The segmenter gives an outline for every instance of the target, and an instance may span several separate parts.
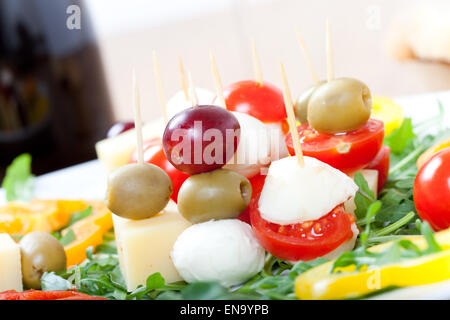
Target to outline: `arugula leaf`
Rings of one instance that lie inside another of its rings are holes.
[[[71,229],[69,229],[59,240],[62,245],[65,246],[73,242],[76,238],[73,230]]]
[[[354,178],[355,182],[359,188],[358,192],[356,193],[354,201],[356,206],[355,214],[358,218],[362,218],[366,213],[369,206],[376,200],[373,191],[369,187],[367,182],[364,177],[360,172],[356,172]]]
[[[7,168],[5,177],[2,183],[2,188],[4,188],[6,192],[6,199],[9,201],[28,201],[33,198],[34,190],[34,175],[31,174],[31,155],[27,153],[24,153],[15,158],[12,162]]]
[[[41,286],[43,291],[62,291],[71,289],[72,287],[71,283],[67,280],[62,277],[57,275],[53,272],[47,272],[42,275],[41,280]]]
[[[72,213],[70,219],[68,226],[70,226],[79,221],[91,215],[92,215],[93,211],[92,206],[88,206],[86,209]]]
[[[385,138],[384,143],[390,147],[392,153],[398,154],[402,153],[407,147],[411,147],[416,136],[413,131],[412,122],[410,118],[405,118],[401,126],[393,131],[389,136]]]

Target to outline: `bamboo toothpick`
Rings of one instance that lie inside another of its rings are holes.
[[[161,109],[163,116],[164,122],[166,125],[168,121],[168,117],[166,107],[166,102],[162,80],[161,74],[158,61],[157,55],[155,50],[153,50],[153,55],[154,73],[157,86],[157,88],[160,104]]]
[[[330,24],[328,18],[326,21],[326,43],[327,63],[327,80],[328,82],[334,79],[334,69],[332,55],[332,45],[331,41]]]
[[[188,72],[188,76],[189,82],[190,92],[192,97],[191,102],[192,103],[192,107],[194,107],[198,106],[199,102],[198,101],[198,97],[196,91],[195,86],[193,82],[192,77],[190,72]]]
[[[216,91],[218,99],[219,104],[223,107],[226,107],[226,103],[224,97],[222,84],[219,72],[217,66],[215,58],[211,50],[210,52],[210,57],[212,70],[213,76],[215,83]]]
[[[181,80],[182,87],[186,101],[190,101],[189,93],[188,88],[186,77],[182,60],[181,55],[178,55],[179,68]]]
[[[140,103],[140,99],[139,90],[136,78],[136,73],[133,67],[132,76],[133,95],[134,113],[135,129],[136,133],[137,143],[137,156],[139,165],[144,163],[143,158],[143,144],[142,125],[141,116]]]
[[[302,50],[303,55],[305,60],[311,76],[315,84],[319,84],[319,78],[316,71],[314,67],[310,56],[303,39],[297,27],[296,29],[296,33],[298,42]]]
[[[257,51],[256,46],[254,39],[251,40],[252,49],[253,65],[254,67],[255,79],[259,86],[263,86],[263,80],[262,71],[260,63],[259,56]]]
[[[304,167],[304,161],[299,135],[297,130],[291,94],[287,80],[284,67],[282,62],[280,62],[280,68],[283,85],[283,93],[286,111],[288,118],[289,129],[292,137],[293,141],[294,148],[298,163],[300,167]]]

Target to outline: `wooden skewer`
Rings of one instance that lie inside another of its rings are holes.
[[[226,104],[223,92],[223,89],[221,80],[217,65],[213,54],[211,50],[210,52],[210,57],[212,70],[213,76],[215,82],[216,92],[218,97],[218,101],[219,103],[222,107],[226,107]]]
[[[135,129],[136,133],[137,143],[137,156],[139,165],[144,163],[143,158],[143,142],[142,125],[141,116],[140,103],[140,99],[139,90],[136,78],[136,73],[133,67],[132,76],[133,95],[134,113]]]
[[[286,111],[288,118],[289,129],[292,136],[295,153],[300,167],[304,168],[304,161],[299,135],[297,129],[296,123],[293,106],[292,98],[291,94],[287,80],[284,67],[282,62],[280,62],[280,69],[282,78],[283,86],[283,93]]]
[[[190,72],[188,72],[189,85],[192,98],[191,100],[192,106],[193,107],[194,107],[198,106],[199,102],[198,101],[198,97],[196,91],[195,86],[193,82],[192,77]]]
[[[255,79],[259,86],[263,86],[263,80],[262,71],[260,63],[259,56],[257,51],[256,46],[254,39],[253,38],[251,42],[252,46],[252,51],[253,63],[255,75]]]
[[[179,68],[181,79],[182,88],[184,93],[185,99],[186,101],[190,101],[189,93],[188,88],[186,77],[182,60],[181,55],[178,55]]]
[[[162,80],[161,74],[158,61],[157,55],[155,50],[153,50],[153,55],[154,73],[157,86],[158,94],[160,102],[161,109],[163,116],[164,122],[166,125],[168,121],[168,117],[166,107],[166,102]]]
[[[308,67],[310,73],[313,80],[315,84],[318,84],[320,80],[314,67],[310,56],[303,39],[297,27],[296,29],[297,39],[300,46],[302,50],[303,55]]]
[[[328,82],[334,79],[334,69],[332,55],[332,47],[330,29],[330,24],[328,18],[326,21],[326,42],[327,62],[327,80]]]

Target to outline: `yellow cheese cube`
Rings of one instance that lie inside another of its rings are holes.
[[[367,169],[362,169],[364,170],[359,170],[359,171],[363,176],[367,182],[370,189],[374,192],[375,198],[377,198],[378,180],[378,172],[377,170]],[[353,214],[356,208],[356,206],[354,202],[354,198],[352,196],[352,198],[345,202],[344,204],[345,210],[347,213],[351,213]],[[354,178],[354,174],[353,174],[349,176],[353,179]]]
[[[0,292],[10,290],[23,291],[22,280],[21,263],[20,248],[18,244],[6,233],[2,233],[0,236]]]
[[[131,155],[136,147],[136,134],[134,129],[131,129],[117,136],[99,141],[96,146],[97,157],[105,168],[107,173],[119,167],[129,163]],[[162,136],[165,126],[162,118],[160,118],[143,126],[143,139],[146,140],[153,138]]]
[[[182,280],[175,268],[171,259],[170,253],[175,242],[179,235],[191,224],[180,215],[174,202],[170,201],[164,211],[150,218],[141,220],[133,220],[123,218],[113,215],[114,227],[121,271],[126,281],[128,291],[134,290],[139,285],[145,285],[147,277],[156,272],[160,272],[168,284],[169,283]]]

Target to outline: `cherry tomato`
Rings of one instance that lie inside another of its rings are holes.
[[[378,153],[375,157],[365,168],[366,169],[378,170],[378,192],[380,192],[387,180],[389,171],[390,161],[390,148],[387,146],[382,146],[382,147]]]
[[[0,292],[0,300],[108,300],[102,297],[90,296],[86,294],[75,291],[77,290],[59,291],[47,291],[35,290],[31,289],[26,291],[20,292],[13,290],[6,291],[4,292]]]
[[[320,160],[346,173],[350,173],[364,167],[372,160],[373,160],[381,148],[384,137],[384,126],[383,122],[373,119],[369,119],[364,126],[356,130],[349,132],[337,134],[331,134],[321,133],[311,128],[308,124],[304,124],[298,127],[303,154]],[[290,133],[285,138],[286,144],[291,155],[295,154]]]
[[[435,231],[446,229],[450,227],[450,146],[433,155],[419,170],[414,182],[413,193],[414,202],[418,213],[422,220],[427,220]]]
[[[134,122],[117,122],[119,123],[115,123],[108,131],[107,134],[107,138],[115,137],[116,136],[122,133],[134,128],[135,126]]]
[[[258,207],[259,196],[250,202],[250,217],[252,226],[256,236],[263,247],[274,256],[281,259],[291,261],[306,261],[315,259],[324,255],[332,251],[353,237],[353,233],[351,226],[354,222],[353,215],[345,213],[342,205],[338,206],[329,213],[318,220],[288,225],[281,225],[272,223],[267,221],[261,217]]]
[[[249,179],[250,182],[252,186],[252,193],[251,200],[254,199],[259,196],[261,192],[265,182],[266,175],[263,175],[259,174]],[[250,216],[249,211],[250,213],[249,205],[238,217],[238,219],[249,224],[250,224]]]
[[[170,198],[177,203],[177,198],[179,190],[184,181],[189,177],[189,175],[178,170],[168,161],[165,155],[160,138],[155,138],[145,142],[143,147],[144,151],[144,161],[155,165],[159,167],[165,171],[169,176],[172,182],[173,188],[173,192]],[[136,151],[132,154],[130,162],[134,163],[137,162],[137,153]]]
[[[287,118],[282,91],[268,82],[264,82],[262,86],[255,81],[251,80],[246,80],[234,83],[224,89],[224,93],[227,109],[231,111],[235,111],[248,114],[264,122],[279,122],[284,120]]]
[[[240,134],[240,125],[237,119],[232,113],[225,109],[214,105],[202,105],[186,109],[178,113],[168,122],[163,135],[163,145],[164,151],[169,162],[179,170],[189,174],[196,174],[221,168],[231,159],[236,151],[238,145]]]

